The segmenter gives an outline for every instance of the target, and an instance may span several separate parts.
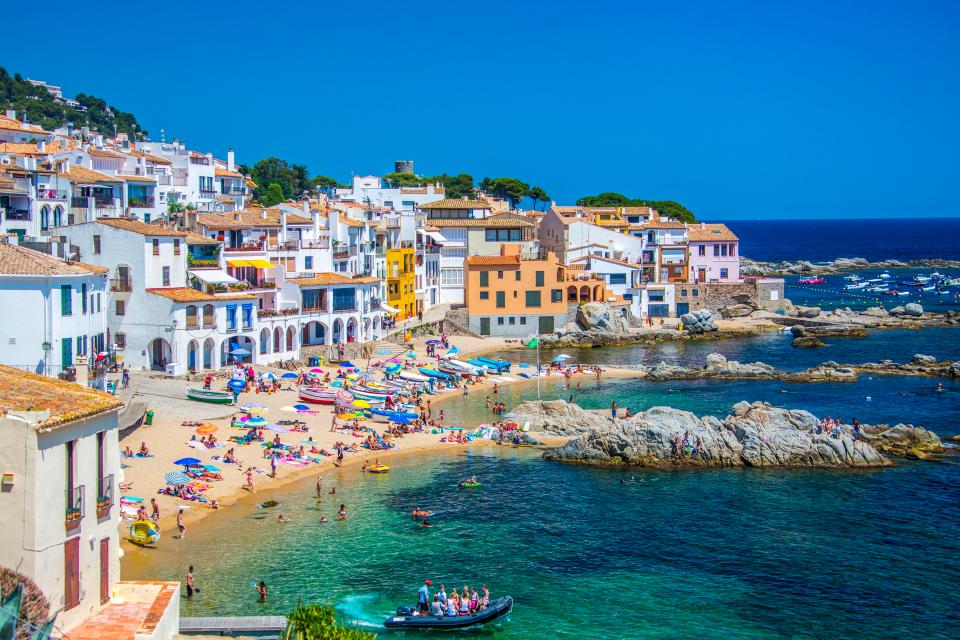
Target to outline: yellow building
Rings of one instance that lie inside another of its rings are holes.
[[[385,259],[386,263],[387,305],[398,311],[394,315],[394,319],[401,320],[416,316],[417,305],[415,283],[415,256],[413,243],[407,241],[399,242],[400,247],[387,249]]]

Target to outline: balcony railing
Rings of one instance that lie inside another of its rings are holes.
[[[98,485],[97,500],[96,509],[98,518],[101,518],[108,514],[114,503],[114,476],[111,474],[98,479]]]
[[[102,209],[111,208],[115,207],[116,203],[115,198],[109,197],[94,197],[94,205],[96,209]]]
[[[29,210],[11,209],[6,209],[4,217],[7,220],[27,221],[31,219]]]
[[[293,316],[300,313],[300,309],[296,308],[289,308],[280,310],[270,309],[264,309],[258,310],[258,317],[262,318],[266,318],[288,316]],[[307,309],[306,312],[313,311],[312,309]]]
[[[243,242],[240,246],[232,247],[230,246],[224,247],[224,251],[229,252],[248,252],[263,251],[264,247],[264,243],[261,241],[256,242]]]
[[[67,191],[45,188],[39,188],[37,191],[37,196],[39,199],[65,201],[68,196]]]
[[[159,185],[167,186],[171,185],[172,181],[172,177],[167,174],[157,174],[157,181]]]
[[[132,282],[130,278],[115,278],[110,280],[110,288],[111,292],[132,292]]]
[[[327,249],[330,247],[330,243],[329,238],[321,238],[317,240],[308,241],[304,240],[300,242],[301,248],[308,249]]]
[[[149,196],[141,198],[132,198],[128,200],[128,203],[131,208],[153,208],[155,200],[153,196]]]
[[[211,185],[209,186],[200,186],[198,191],[202,194],[207,194],[210,196],[216,195],[216,188]]]
[[[79,527],[83,516],[83,512],[84,484],[65,491],[65,498],[66,502],[65,517],[66,528],[69,530]]]
[[[428,245],[425,250],[427,254],[440,254],[442,248],[437,245]]]
[[[221,192],[223,195],[236,196],[241,196],[245,195],[245,189],[242,187],[235,187],[223,186]]]
[[[173,176],[173,186],[179,186],[183,187],[187,186],[187,182],[188,178],[185,176]]]
[[[334,259],[339,259],[348,258],[357,255],[357,246],[355,245],[345,246],[339,246],[333,249],[333,255]]]
[[[209,158],[203,157],[191,156],[190,159],[190,164],[209,166],[210,162]]]

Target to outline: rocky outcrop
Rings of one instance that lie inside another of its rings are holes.
[[[696,334],[717,331],[717,327],[711,312],[707,309],[703,309],[681,315],[680,321],[683,325],[684,330]]]
[[[922,317],[924,313],[923,307],[917,303],[909,303],[904,306],[903,314],[906,315],[916,317]]]
[[[863,258],[838,258],[832,261],[814,263],[805,260],[801,260],[793,262],[785,261],[779,263],[756,261],[741,257],[741,263],[740,270],[743,275],[766,276],[805,275],[826,275],[839,273],[852,270],[872,269],[931,268],[942,268],[953,269],[960,268],[960,261],[936,259],[914,260],[906,262],[894,259],[871,262]]]
[[[794,338],[791,343],[793,347],[802,348],[817,348],[827,346],[820,338],[815,335],[802,335]]]
[[[956,378],[960,378],[960,362],[944,361],[938,361],[935,357],[922,354],[915,354],[909,363],[900,363],[887,359],[877,362],[871,362],[845,366],[853,369],[859,372],[884,375],[929,376]]]
[[[762,362],[742,363],[735,360],[729,360],[721,354],[714,353],[708,355],[703,367],[689,367],[671,364],[662,361],[646,371],[641,371],[640,376],[659,381],[674,380],[704,379],[757,380],[779,380],[787,382],[855,382],[858,376],[854,369],[833,362],[829,362],[798,372],[781,371],[770,365]]]
[[[601,331],[616,334],[626,334],[629,330],[629,325],[622,313],[613,311],[608,304],[601,302],[589,302],[578,307],[576,321],[580,328],[585,331]]]
[[[891,463],[873,447],[843,432],[838,438],[819,432],[819,420],[807,411],[778,408],[768,404],[741,402],[734,406],[730,415],[723,419],[710,416],[700,418],[692,413],[668,407],[655,407],[626,419],[612,419],[572,405],[539,424],[544,427],[558,429],[551,433],[581,433],[580,425],[590,425],[587,430],[561,447],[544,453],[546,458],[561,461],[603,465],[753,467],[880,467]],[[527,414],[527,403],[514,410],[525,419],[536,420],[536,414]]]
[[[898,424],[894,426],[883,425],[867,426],[861,428],[862,438],[877,450],[888,455],[921,459],[932,459],[947,452],[937,434],[922,428],[909,424]]]

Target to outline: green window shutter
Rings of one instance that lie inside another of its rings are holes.
[[[529,307],[541,307],[541,291],[527,291],[525,295],[526,295],[526,305],[529,309]]]
[[[544,286],[544,272],[542,271],[537,271],[535,275],[536,275],[536,286],[540,287]]]
[[[521,273],[519,270],[515,272],[515,279],[516,281],[520,281],[521,279]]]
[[[551,298],[552,302],[562,302],[563,298],[563,293],[562,289],[553,289],[551,293]]]
[[[489,286],[489,272],[485,271],[480,271],[480,286]]]
[[[505,308],[505,292],[499,290],[496,294],[496,308]]]
[[[61,358],[63,367],[68,367],[72,365],[72,340],[69,338],[63,338],[61,341]]]
[[[72,314],[72,289],[70,285],[61,285],[61,315],[68,316]]]

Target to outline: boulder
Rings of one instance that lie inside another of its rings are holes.
[[[801,337],[807,334],[807,327],[797,324],[799,325],[794,325],[790,327],[790,332],[796,337]]]
[[[923,308],[920,304],[916,303],[909,303],[904,306],[903,314],[905,315],[917,317],[923,316],[924,312]]]
[[[815,318],[821,314],[821,307],[816,307],[798,306],[796,308],[798,313],[798,317],[805,318]]]
[[[923,354],[916,354],[911,358],[911,363],[914,364],[924,366],[937,365],[937,359],[936,357]]]
[[[810,335],[793,338],[792,347],[803,348],[817,348],[826,346],[826,344],[815,335]]]
[[[905,307],[903,306],[897,306],[889,310],[889,314],[894,315],[899,315],[905,313]]]
[[[681,315],[680,320],[686,330],[692,333],[702,333],[716,331],[717,327],[713,318],[712,313],[708,310],[705,309]]]
[[[776,317],[776,314],[766,310],[762,309],[756,309],[749,314],[749,318],[762,319],[767,319]]]
[[[881,307],[870,307],[862,312],[862,315],[873,317],[886,317],[890,316],[888,311]]]
[[[599,330],[618,334],[627,333],[629,329],[628,323],[623,314],[613,310],[607,303],[599,302],[590,302],[579,306],[577,313],[577,324],[584,330]]]
[[[753,307],[747,304],[737,304],[722,308],[720,312],[723,318],[731,318],[744,317],[749,315],[754,311]]]

